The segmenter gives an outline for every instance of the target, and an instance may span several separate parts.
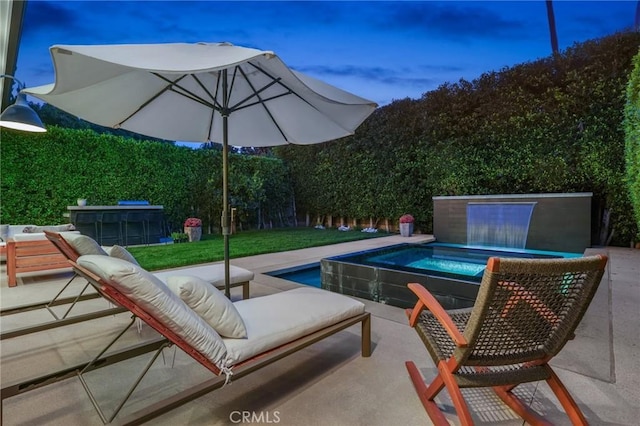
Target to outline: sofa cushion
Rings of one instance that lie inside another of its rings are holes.
[[[45,226],[36,226],[28,225],[23,228],[22,233],[43,233],[44,231],[59,232],[74,231],[76,227],[72,224],[63,224],[65,225]]]
[[[167,286],[187,304],[192,309],[222,336],[232,338],[246,338],[247,336],[245,325],[242,318],[233,304],[226,296],[211,284],[195,276],[171,276],[167,278]]]
[[[86,255],[80,257],[77,263],[103,279],[144,310],[178,335],[190,345],[221,369],[224,365],[223,360],[226,354],[226,348],[220,336],[202,319],[193,311],[161,281],[142,268],[124,260],[100,255]]]
[[[17,234],[22,234],[25,227],[33,227],[36,225],[0,225],[4,228],[2,228],[2,232],[6,232],[6,238],[4,238],[5,243],[9,238],[11,238]]]
[[[28,241],[35,241],[46,240],[46,237],[44,233],[19,233],[21,234],[16,234],[9,238],[17,242]]]

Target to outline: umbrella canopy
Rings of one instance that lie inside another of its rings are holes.
[[[273,52],[235,46],[228,43],[176,43],[139,45],[55,45],[50,48],[55,70],[55,83],[22,90],[27,93],[87,121],[107,127],[123,129],[158,138],[191,142],[217,142],[223,144],[223,204],[222,225],[225,244],[225,292],[229,295],[229,261],[228,246],[229,224],[228,193],[228,145],[261,147],[288,144],[312,144],[337,139],[351,134],[377,108],[375,103],[288,68]]]

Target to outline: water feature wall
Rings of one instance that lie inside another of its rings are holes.
[[[526,249],[532,249],[579,253],[583,253],[586,248],[591,246],[591,193],[553,193],[551,194],[523,194],[460,196],[443,196],[433,197],[433,235],[438,241],[459,244],[467,244],[469,239],[468,218],[467,208],[469,204],[478,203],[482,204],[493,203],[535,203],[535,207],[531,213],[526,241]],[[471,240],[478,238],[472,235]]]
[[[527,240],[531,216],[537,202],[468,202],[467,207],[467,245],[525,249]]]

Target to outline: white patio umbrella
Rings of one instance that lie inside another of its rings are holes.
[[[55,83],[22,90],[27,93],[87,121],[111,128],[119,128],[162,139],[192,142],[217,142],[223,145],[223,199],[222,228],[224,240],[225,292],[229,297],[229,221],[228,188],[228,146],[271,146],[287,144],[312,144],[337,139],[351,134],[376,108],[376,104],[288,68],[273,52],[235,46],[228,43],[203,43],[191,44],[178,43],[172,44],[122,45],[54,45],[50,49],[55,69]]]

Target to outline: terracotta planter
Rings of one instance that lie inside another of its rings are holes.
[[[188,238],[189,238],[189,242],[200,241],[202,234],[202,227],[184,227],[184,233],[187,234]]]
[[[400,230],[401,236],[405,237],[409,237],[412,236],[413,232],[414,224],[412,223],[400,223]]]

